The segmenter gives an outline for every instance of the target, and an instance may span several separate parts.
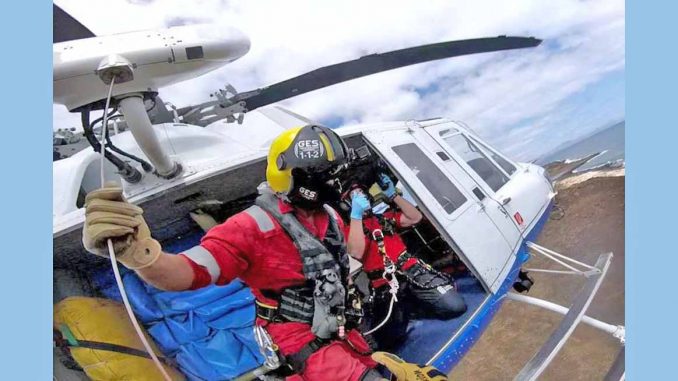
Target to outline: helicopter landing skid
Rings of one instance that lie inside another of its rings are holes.
[[[586,282],[580,291],[574,298],[569,308],[564,307],[554,303],[540,299],[514,293],[506,293],[507,299],[523,302],[550,310],[564,315],[564,317],[548,339],[532,358],[527,363],[514,379],[515,381],[536,380],[546,368],[566,342],[580,321],[611,334],[621,342],[623,348],[625,341],[625,327],[611,325],[584,315],[597,292],[607,272],[613,255],[612,253],[601,254],[593,266],[580,262],[561,254],[531,242],[527,242],[527,246],[533,253],[541,255],[563,266],[566,270],[524,268],[528,272],[534,272],[577,275],[586,278]],[[615,360],[614,369],[614,374],[621,374],[620,378],[613,378],[617,380],[624,378],[624,365]]]

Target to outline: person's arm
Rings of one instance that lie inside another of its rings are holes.
[[[202,239],[200,244],[178,254],[172,254],[162,253],[152,266],[136,270],[138,274],[147,282],[161,289],[175,291],[200,288],[213,284],[225,284],[240,276],[249,266],[246,252],[251,252],[250,243],[258,241],[250,236],[253,231],[243,215],[237,215],[230,218],[225,222],[210,229]]]
[[[362,220],[359,220],[351,218],[350,222],[348,238],[347,243],[347,248],[349,255],[357,260],[362,261],[364,254],[366,245],[365,244],[365,237],[363,229]]]
[[[209,239],[209,232],[199,247],[194,248],[181,255],[176,255],[164,253],[158,241],[152,238],[148,226],[142,216],[143,210],[138,206],[128,203],[123,197],[121,188],[114,186],[108,186],[92,192],[86,196],[85,223],[83,227],[83,244],[86,250],[93,254],[105,257],[109,257],[108,240],[112,240],[117,261],[138,273],[145,281],[158,288],[165,290],[178,291],[202,287],[218,281],[222,284],[230,281],[247,268],[247,262],[239,256],[241,244],[237,240],[242,234],[235,235],[227,233],[244,230],[234,221],[229,224],[223,224],[220,235],[228,237],[222,242],[215,238]],[[229,246],[227,241],[232,241]]]
[[[413,205],[408,201],[399,195],[395,195],[393,201],[400,209],[402,213],[400,216],[400,226],[404,228],[412,226],[418,223],[422,220],[423,216],[421,212]]]
[[[420,211],[408,201],[397,194],[395,187],[392,181],[387,175],[382,173],[380,174],[379,185],[385,196],[391,200],[400,208],[401,212],[399,223],[401,227],[405,228],[419,223],[423,217]]]
[[[355,191],[352,195],[352,202],[351,207],[349,231],[347,243],[347,248],[349,255],[358,260],[362,260],[366,248],[365,241],[365,237],[363,229],[363,224],[362,220],[364,212],[370,208],[369,202],[364,194],[359,191]]]
[[[162,253],[151,266],[136,270],[137,274],[145,281],[156,288],[168,291],[181,291],[190,289],[195,277],[194,271],[187,259],[179,255]]]

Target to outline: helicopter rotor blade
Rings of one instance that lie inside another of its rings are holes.
[[[354,79],[402,67],[442,59],[474,54],[539,46],[542,40],[531,37],[498,36],[500,37],[470,39],[429,44],[382,53],[372,54],[353,60],[326,66],[266,87],[236,94],[227,98],[224,91],[216,95],[219,100],[207,102],[197,106],[180,108],[178,112],[186,123],[195,124],[204,126],[226,117],[232,122],[234,113],[244,113],[273,103],[329,86]]]
[[[320,68],[293,78],[256,90],[255,94],[246,96],[241,99],[236,96],[235,101],[245,100],[247,109],[251,110],[295,96],[343,82],[373,74],[411,65],[442,59],[472,54],[537,46],[542,41],[534,38],[512,37],[501,36],[494,38],[485,38],[445,42],[414,47],[384,53],[367,55],[358,59]]]
[[[81,23],[54,3],[53,5],[53,43],[57,43],[86,38],[95,37],[95,34]]]

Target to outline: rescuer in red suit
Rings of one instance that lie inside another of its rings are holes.
[[[351,204],[350,224],[346,232],[348,249],[350,255],[361,262],[374,290],[374,316],[370,316],[374,326],[385,320],[384,326],[375,331],[374,336],[381,348],[390,348],[400,344],[405,337],[409,313],[415,305],[427,318],[449,319],[457,317],[465,312],[467,308],[464,299],[455,289],[453,279],[448,275],[440,273],[418,258],[408,253],[406,245],[398,234],[399,230],[418,224],[424,218],[417,208],[398,194],[392,181],[386,174],[380,172],[377,183],[390,206],[385,211],[378,213],[373,212],[369,193],[365,187],[359,186],[349,193]],[[397,289],[392,290],[389,281],[393,276],[397,281]],[[391,306],[391,291],[395,292],[398,302]],[[390,267],[393,272],[389,275],[384,272]]]
[[[445,379],[438,373],[426,369],[429,378],[414,378],[423,375],[421,368],[384,353],[371,354],[368,345],[357,330],[351,329],[343,312],[348,294],[348,260],[343,233],[344,223],[326,203],[338,200],[337,180],[348,160],[348,151],[342,139],[330,129],[313,124],[285,131],[272,142],[267,161],[267,187],[262,188],[254,206],[233,216],[207,233],[199,245],[178,255],[164,253],[159,243],[153,238],[142,216],[142,209],[125,201],[120,187],[106,187],[90,193],[86,198],[86,219],[83,231],[83,244],[90,253],[108,257],[107,240],[113,239],[117,260],[140,275],[145,281],[160,289],[176,291],[199,288],[211,284],[223,285],[238,277],[251,288],[257,300],[257,324],[265,327],[289,365],[287,380],[375,380],[384,378],[375,369],[378,360],[403,380]]]

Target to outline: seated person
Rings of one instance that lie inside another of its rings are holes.
[[[407,313],[404,302],[419,306],[428,318],[451,319],[466,312],[466,305],[460,294],[454,289],[453,280],[450,276],[438,272],[422,261],[408,253],[405,244],[396,232],[396,229],[409,227],[420,222],[423,216],[417,208],[398,194],[392,181],[386,174],[380,174],[379,187],[390,203],[398,207],[399,211],[390,209],[381,214],[372,213],[369,192],[358,187],[351,192],[351,219],[347,234],[348,254],[361,262],[374,290],[373,325],[377,325],[386,317],[390,302],[389,283],[384,271],[393,264],[398,275],[397,279],[400,284],[395,305],[389,322],[375,333],[375,338],[381,347],[389,347],[398,344],[397,338],[403,338],[407,322]],[[379,237],[378,230],[382,232],[383,238]]]

